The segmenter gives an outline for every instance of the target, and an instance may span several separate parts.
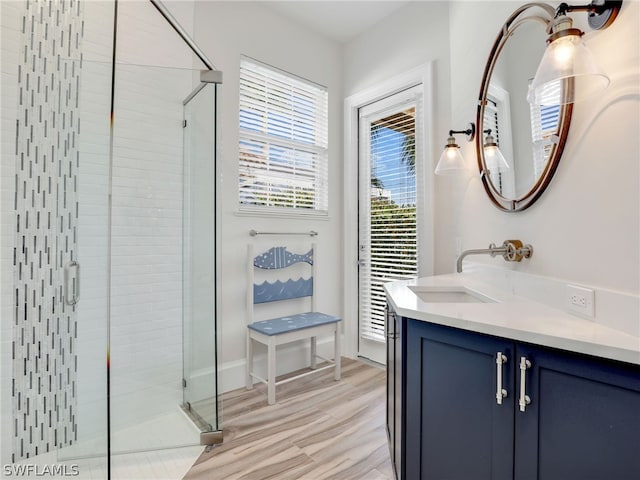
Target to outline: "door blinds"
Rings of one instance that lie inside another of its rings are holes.
[[[360,298],[361,336],[370,340],[384,341],[385,306],[386,302],[383,286],[388,281],[417,277],[416,178],[416,107],[412,106],[380,118],[365,119],[366,129],[364,147],[368,144],[369,188],[361,192],[361,201],[367,208],[361,209],[360,228]]]

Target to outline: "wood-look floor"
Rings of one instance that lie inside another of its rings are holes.
[[[264,480],[268,479],[287,480],[393,480],[385,429],[385,371],[356,360],[343,359],[342,378],[336,382],[331,369],[280,385],[277,390],[277,403],[271,406],[267,405],[266,387],[261,384],[250,391],[240,389],[225,394],[222,400],[224,443],[204,453],[185,476],[183,480]]]

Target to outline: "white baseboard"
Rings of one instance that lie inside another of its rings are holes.
[[[190,402],[195,402],[215,396],[215,385],[214,381],[215,377],[215,370],[213,367],[209,367],[193,371],[187,380],[189,386]]]

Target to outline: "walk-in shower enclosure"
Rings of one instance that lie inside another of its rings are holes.
[[[91,475],[80,471],[80,478],[107,478],[116,454],[213,442],[221,437],[217,379],[215,154],[216,150],[216,99],[220,74],[185,34],[193,20],[193,2],[172,2],[170,8],[151,1],[4,0],[0,3],[2,36],[0,206],[0,371],[1,465],[24,463],[91,463]]]

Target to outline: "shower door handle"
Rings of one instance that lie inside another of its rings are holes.
[[[64,270],[64,282],[65,304],[73,306],[77,304],[80,298],[80,265],[77,261],[73,260],[65,265]],[[70,276],[70,269],[75,268],[76,272],[75,277],[71,281]],[[70,295],[69,288],[70,284],[72,287],[72,291]]]

